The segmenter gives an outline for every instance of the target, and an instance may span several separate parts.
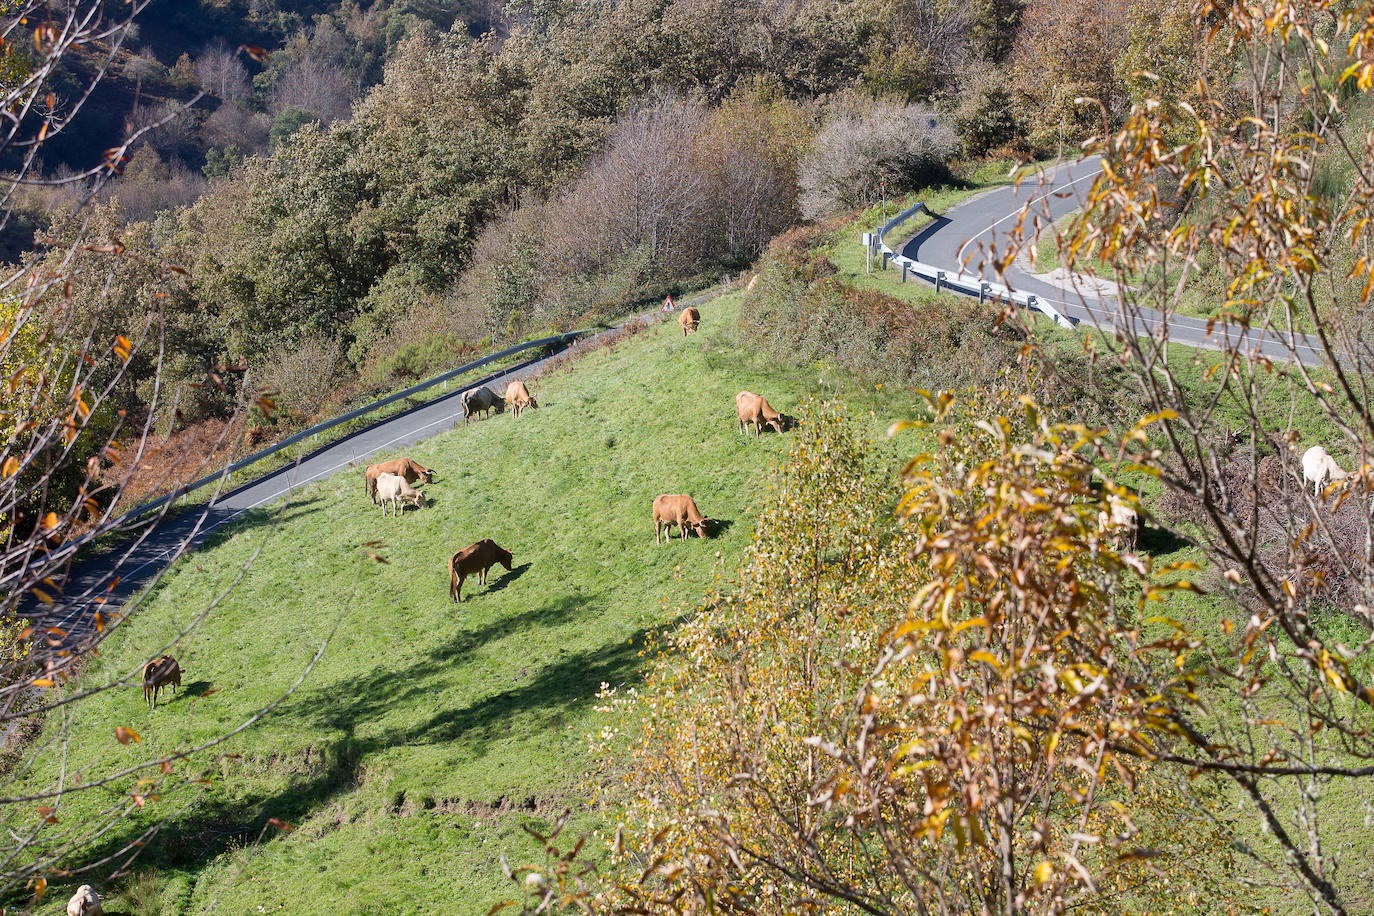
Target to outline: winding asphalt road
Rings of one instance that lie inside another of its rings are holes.
[[[1083,206],[1084,198],[1101,169],[1097,156],[1047,169],[1038,177],[1030,174],[1019,185],[997,188],[970,199],[939,216],[899,249],[901,255],[952,272],[975,274],[1054,304],[1067,318],[1107,333],[1157,334],[1166,326],[1169,340],[1193,346],[1214,349],[1244,347],[1246,352],[1261,353],[1273,360],[1316,365],[1326,361],[1322,352],[1304,335],[1279,336],[1235,329],[1217,322],[1209,332],[1207,320],[1170,314],[1167,321],[1156,310],[1133,308],[1125,315],[1114,297],[1098,297],[1085,290],[1065,290],[1031,274],[1023,257],[1013,264],[1004,278],[996,274],[992,253],[1004,257],[1019,225],[1027,239],[1050,229],[1054,221]]]
[[[170,515],[109,552],[83,559],[75,565],[54,608],[29,607],[49,625],[58,626],[78,639],[88,630],[97,601],[118,608],[161,573],[171,559],[220,528],[306,484],[360,464],[378,452],[418,442],[451,427],[461,414],[459,398],[464,388],[456,387],[451,393],[324,446],[294,465],[271,473],[219,496],[206,509]],[[943,214],[902,246],[902,255],[953,272],[975,273],[1053,302],[1067,317],[1105,332],[1152,333],[1166,326],[1170,340],[1215,349],[1227,344],[1224,335],[1237,333],[1220,324],[1208,332],[1207,321],[1174,315],[1165,322],[1158,312],[1143,310],[1124,316],[1115,299],[1068,292],[1031,275],[1019,263],[1004,277],[995,276],[990,252],[1004,250],[1018,224],[1046,227],[1079,207],[1099,169],[1095,158],[1056,166],[1015,186],[997,188],[971,199]],[[1286,342],[1251,331],[1241,337],[1253,349],[1279,361],[1322,362],[1319,352],[1300,336]],[[539,358],[465,384],[472,387],[536,370],[544,360]],[[594,336],[573,346],[585,346]]]

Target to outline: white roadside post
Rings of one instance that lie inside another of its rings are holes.
[[[866,273],[871,273],[871,269],[873,246],[873,233],[865,232],[862,235],[862,243],[866,250]]]

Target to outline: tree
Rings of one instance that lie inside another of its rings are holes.
[[[201,86],[206,93],[220,99],[224,102],[238,104],[248,97],[249,89],[249,72],[236,53],[221,42],[207,47],[195,61],[195,70]]]

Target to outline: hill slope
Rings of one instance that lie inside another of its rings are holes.
[[[132,763],[228,729],[292,684],[338,619],[340,629],[302,689],[251,731],[234,741],[214,767],[214,783],[155,840],[136,868],[151,869],[125,902],[134,911],[199,912],[217,898],[220,912],[413,911],[455,891],[479,913],[501,898],[500,852],[518,858],[530,849],[521,822],[547,823],[585,791],[585,736],[597,726],[591,702],[600,684],[634,680],[646,636],[695,602],[715,575],[729,574],[751,535],[752,513],[791,437],[742,438],[734,429],[733,396],[741,388],[764,392],[779,409],[791,408],[817,385],[817,373],[778,368],[741,350],[734,332],[738,298],[703,305],[702,333],[684,340],[674,321],[581,359],[575,370],[532,384],[542,407],[518,417],[498,416],[439,436],[409,453],[439,471],[424,509],[386,520],[363,496],[359,474],[346,473],[305,491],[280,510],[263,512],[179,564],[154,598],[105,648],[88,684],[126,672],[164,644],[251,565],[203,627],[174,652],[186,667],[186,690],[150,714],[137,688],[118,689],[79,706],[68,767],[79,770],[97,758]],[[717,539],[654,544],[649,503],[660,492],[691,492],[703,511],[726,524]],[[516,554],[512,573],[496,568],[486,589],[469,580],[461,606],[449,603],[446,562],[453,549],[489,536]],[[872,391],[840,389],[849,404],[877,410],[870,421],[877,433],[892,415]],[[256,849],[247,845],[273,816],[298,827]],[[144,809],[142,823],[171,814],[191,799],[172,794]],[[64,801],[65,820],[94,816],[95,794]],[[110,732],[122,723],[142,734],[141,744],[119,745]],[[136,834],[130,821],[107,844],[114,851]]]

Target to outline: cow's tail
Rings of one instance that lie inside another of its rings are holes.
[[[450,558],[450,594],[451,600],[456,602],[456,597],[458,585],[456,566],[455,558]]]

